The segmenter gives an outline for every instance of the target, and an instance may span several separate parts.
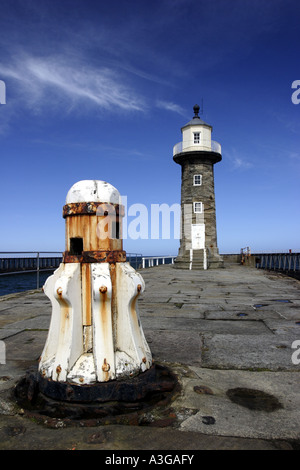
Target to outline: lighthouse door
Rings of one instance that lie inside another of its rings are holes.
[[[196,250],[205,248],[205,224],[192,224],[191,229],[192,227],[192,249]]]

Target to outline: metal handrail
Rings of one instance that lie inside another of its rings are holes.
[[[158,266],[160,264],[164,265],[166,260],[171,260],[171,264],[174,264],[174,259],[175,261],[176,256],[170,255],[166,255],[168,256],[146,256],[142,257],[142,268],[145,269],[146,267],[146,261],[148,261],[148,267],[153,267],[154,265]]]
[[[4,272],[0,274],[1,276],[6,275],[17,274],[32,273],[36,272],[36,283],[37,289],[39,289],[40,279],[40,271],[48,271],[56,268],[51,266],[43,270],[40,265],[40,260],[42,259],[41,254],[49,254],[47,255],[56,254],[60,254],[58,258],[62,258],[62,251],[41,251],[37,252],[33,251],[26,251],[22,252],[18,251],[13,251],[11,252],[0,252],[0,255],[9,255],[7,254],[14,255],[35,255],[36,265],[36,269],[27,269],[23,270],[15,271]],[[18,260],[16,259],[22,258],[19,256],[12,258]],[[5,258],[11,259],[11,258],[5,257],[1,259],[7,259]],[[29,258],[31,257],[21,257],[23,258]]]
[[[15,274],[36,273],[36,284],[38,290],[40,287],[40,272],[50,271],[57,268],[57,261],[53,266],[49,266],[43,269],[41,260],[49,258],[50,259],[57,258],[58,260],[62,260],[62,251],[41,251],[37,252],[33,251],[13,251],[11,252],[0,252],[0,264],[1,261],[6,259],[10,260],[15,259],[13,260],[23,259],[34,260],[33,265],[29,267],[34,269],[23,269],[16,271],[12,271],[0,272],[0,276],[10,275]],[[136,253],[126,253],[127,259],[130,264],[137,269],[142,266],[142,254]],[[40,254],[46,254],[50,255],[54,254],[58,254],[61,256],[53,257],[41,257]],[[9,256],[2,257],[1,255],[35,255],[35,257],[25,256],[7,257]]]
[[[300,253],[272,253],[266,254],[262,253],[256,255],[258,259],[256,263],[256,267],[260,269],[275,270],[293,272],[300,272]]]
[[[190,149],[191,147],[195,149],[196,150],[201,150],[210,151],[221,154],[221,146],[218,142],[211,140],[201,140],[201,138],[199,143],[194,143],[194,141],[185,141],[184,143],[186,148]],[[173,150],[173,156],[184,151],[183,148],[183,142],[181,141],[174,145]]]

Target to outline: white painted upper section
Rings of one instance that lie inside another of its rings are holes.
[[[100,202],[116,204],[121,204],[121,197],[119,191],[115,187],[108,183],[104,181],[96,180],[83,180],[74,184],[70,189],[67,194],[66,200],[66,204],[85,202]]]
[[[199,106],[195,104],[194,108],[195,115],[186,125],[181,128],[182,136],[182,141],[176,144],[173,148],[173,156],[183,152],[201,151],[212,152],[221,154],[221,148],[220,144],[216,142],[211,140],[212,126],[208,124],[199,118],[198,114],[199,110]],[[197,137],[195,139],[195,133]]]
[[[211,127],[209,126],[199,124],[197,125],[194,124],[189,126],[185,126],[182,130],[182,152],[189,151],[203,150],[207,151],[211,151]],[[200,133],[200,143],[194,143],[194,133]]]
[[[221,156],[221,146],[218,142],[211,140],[211,151],[217,153],[219,153]],[[173,147],[173,156],[177,155],[179,153],[183,152],[183,143],[182,141],[178,143]],[[198,150],[194,148],[197,146],[194,144],[195,145],[190,144],[192,145],[191,149]],[[184,150],[187,151],[187,148]]]

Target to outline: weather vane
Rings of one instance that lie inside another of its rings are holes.
[[[203,97],[201,100],[201,104],[197,106],[199,106],[199,109],[198,114],[203,115],[204,110],[203,105]]]

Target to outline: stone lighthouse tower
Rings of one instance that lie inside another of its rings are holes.
[[[199,118],[199,105],[194,105],[194,117],[182,129],[182,141],[175,145],[173,149],[173,160],[181,166],[182,170],[181,197],[181,242],[177,259],[174,265],[179,268],[194,269],[218,268],[223,266],[223,261],[218,251],[217,242],[214,179],[214,164],[222,160],[220,144],[211,140],[212,127]]]

